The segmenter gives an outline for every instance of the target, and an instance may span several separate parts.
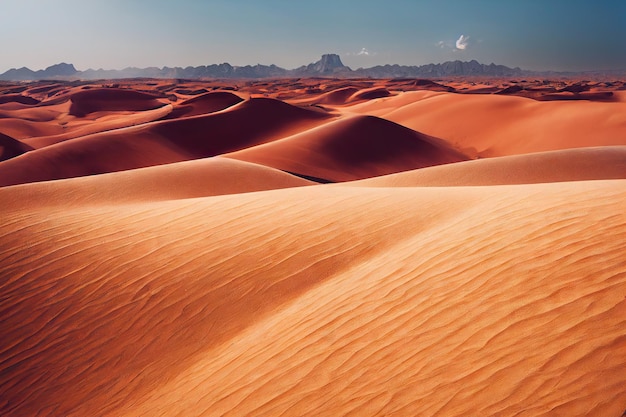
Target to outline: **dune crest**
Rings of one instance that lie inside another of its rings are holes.
[[[220,92],[210,92],[202,94],[186,100],[176,105],[175,109],[164,118],[167,119],[172,119],[182,117],[188,117],[203,114],[213,113],[214,112],[223,110],[244,100],[232,92],[224,91]]]
[[[0,188],[0,200],[4,202],[4,210],[25,210],[31,207],[60,207],[93,206],[173,200],[230,194],[234,194],[311,185],[316,183],[268,167],[227,158],[215,157],[105,174],[53,181],[32,183]]]

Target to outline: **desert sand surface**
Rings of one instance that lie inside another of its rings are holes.
[[[0,415],[5,416],[422,416],[622,416],[626,407],[626,84],[622,81],[463,79],[439,80],[338,80],[314,78],[274,80],[126,80],[87,82],[0,83]]]

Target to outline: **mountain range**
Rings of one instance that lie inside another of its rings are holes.
[[[519,76],[529,73],[519,68],[510,68],[506,66],[493,64],[485,65],[474,60],[467,62],[457,60],[436,64],[429,64],[420,66],[382,65],[354,70],[343,64],[338,54],[325,54],[316,62],[290,70],[273,65],[233,66],[227,63],[197,66],[179,67],[156,67],[140,68],[130,67],[120,70],[90,69],[83,71],[77,70],[72,64],[62,63],[51,66],[44,70],[34,71],[28,68],[11,69],[0,75],[0,80],[21,81],[53,79],[63,79],[67,80],[80,79],[92,80],[99,79],[142,78],[179,78],[190,79],[213,78],[249,78],[253,79],[266,78],[326,77],[341,78],[389,78],[410,77],[431,78],[451,76]]]

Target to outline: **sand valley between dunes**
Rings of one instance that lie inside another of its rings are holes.
[[[626,85],[622,82],[475,80],[333,80],[319,79],[249,81],[129,80],[79,82],[0,83],[0,416],[596,416],[621,417],[626,411]]]

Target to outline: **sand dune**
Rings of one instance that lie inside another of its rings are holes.
[[[210,92],[202,94],[177,104],[174,110],[166,116],[166,119],[171,119],[175,118],[192,116],[211,113],[226,109],[244,100],[237,95],[230,92],[225,91],[223,92]]]
[[[4,210],[1,229],[3,269],[5,273],[2,333],[9,336],[1,354],[4,414],[195,415],[245,414],[262,415],[296,415],[395,414],[406,415],[529,414],[534,415],[575,414],[620,415],[625,400],[622,369],[626,356],[623,246],[626,230],[625,181],[594,182],[477,188],[381,189],[324,186],[154,204],[102,206],[98,208]]]
[[[304,179],[267,167],[226,158],[216,157],[99,175],[46,182],[39,182],[0,188],[0,198],[5,209],[22,210],[32,207],[58,207],[91,206],[158,201],[241,193],[302,186],[316,184]]]
[[[417,80],[409,80],[405,83],[401,84],[404,89],[409,86],[414,87],[419,87],[424,89],[428,89],[430,91],[438,91],[455,92],[455,87],[447,86],[431,80],[425,79],[419,79]]]
[[[331,117],[325,113],[299,108],[271,99],[260,98],[243,102],[224,111],[211,114],[144,124],[137,126],[89,135],[42,148],[0,164],[0,186],[67,178],[139,168],[213,156],[277,139],[295,130],[315,126]]]
[[[174,109],[170,104],[153,110],[133,112],[100,112],[92,113],[85,117],[77,118],[64,114],[57,118],[57,122],[62,126],[62,133],[24,138],[24,141],[35,148],[41,148],[69,140],[101,132],[110,131],[123,128],[136,126],[159,120],[167,116]]]
[[[448,93],[403,93],[376,103],[367,102],[361,105],[350,106],[346,111],[379,116],[413,129],[445,140],[470,154],[490,157],[580,147],[626,145],[626,140],[623,133],[626,122],[626,106],[623,102],[553,101],[540,101],[519,97],[492,95],[463,95]]]
[[[69,96],[62,98],[42,102],[40,106],[24,106],[17,108],[9,109],[4,106],[0,107],[0,131],[26,142],[34,148],[40,148],[74,138],[94,133],[142,124],[162,118],[172,110],[172,106],[168,104],[153,110],[137,111],[133,112],[117,110],[99,111],[80,117],[70,116],[70,109],[73,105]]]
[[[48,98],[58,91],[65,90],[66,86],[61,83],[57,83],[48,81],[44,81],[40,83],[35,83],[29,84],[25,91],[29,96],[34,97],[41,97],[41,99]]]
[[[138,168],[188,160],[193,158],[185,155],[183,151],[177,149],[161,137],[150,132],[138,131],[129,132],[123,129],[115,131],[96,134],[49,146],[30,152],[0,163],[0,186],[14,185],[18,184],[92,175]]]
[[[355,87],[350,86],[348,87],[338,88],[323,94],[314,100],[315,103],[322,104],[333,104],[337,105],[346,103],[350,97],[359,91],[359,89]]]
[[[365,89],[354,93],[349,99],[350,102],[354,102],[364,100],[370,100],[385,97],[392,95],[386,88],[382,87],[372,87],[374,88]]]
[[[14,139],[9,136],[0,133],[0,161],[6,160],[22,154],[33,149],[26,144]]]
[[[25,96],[20,94],[5,94],[0,96],[0,104],[11,103],[16,103],[26,105],[35,105],[40,103],[39,100],[29,96]]]
[[[401,171],[466,160],[465,156],[446,145],[443,141],[419,133],[383,119],[370,116],[355,116],[324,125],[287,138],[225,155],[227,157],[261,164],[287,171],[336,182],[359,179]]]
[[[621,416],[626,408],[626,257],[626,95],[621,81],[457,79],[451,80],[338,80],[314,78],[279,80],[140,80],[15,83],[0,84],[0,276],[0,416],[374,416]]]
[[[289,105],[278,100],[263,98],[255,98],[232,106],[223,111],[205,115],[155,123],[149,126],[150,131],[176,142],[177,146],[183,146],[188,152],[205,156],[210,156],[248,147],[280,138],[293,132],[315,126],[329,120],[331,116],[324,112],[311,110]],[[208,136],[218,140],[207,140]]]
[[[25,141],[31,138],[38,138],[51,135],[59,135],[65,133],[67,126],[67,115],[69,111],[70,104],[68,100],[53,105],[43,104],[39,106],[29,106],[19,105],[10,108],[5,105],[0,105],[0,131],[21,141]],[[30,146],[37,147],[30,144]]]
[[[357,181],[350,184],[372,187],[457,186],[471,186],[544,183],[557,182],[614,179],[626,179],[626,146],[582,148],[475,160],[448,165],[437,166]]]
[[[79,117],[83,117],[90,113],[101,111],[118,111],[122,110],[135,111],[149,110],[164,106],[166,103],[159,101],[157,97],[149,94],[131,90],[112,88],[102,88],[100,89],[91,89],[78,92],[71,96],[71,103],[70,114]]]
[[[41,122],[10,118],[0,118],[0,132],[16,139],[21,140],[34,137],[61,134],[63,133],[63,126],[47,122]]]
[[[581,100],[604,101],[617,101],[615,96],[614,96],[613,92],[585,92],[581,93],[576,93],[572,94],[564,93],[546,94],[536,99],[541,101],[568,100]]]

